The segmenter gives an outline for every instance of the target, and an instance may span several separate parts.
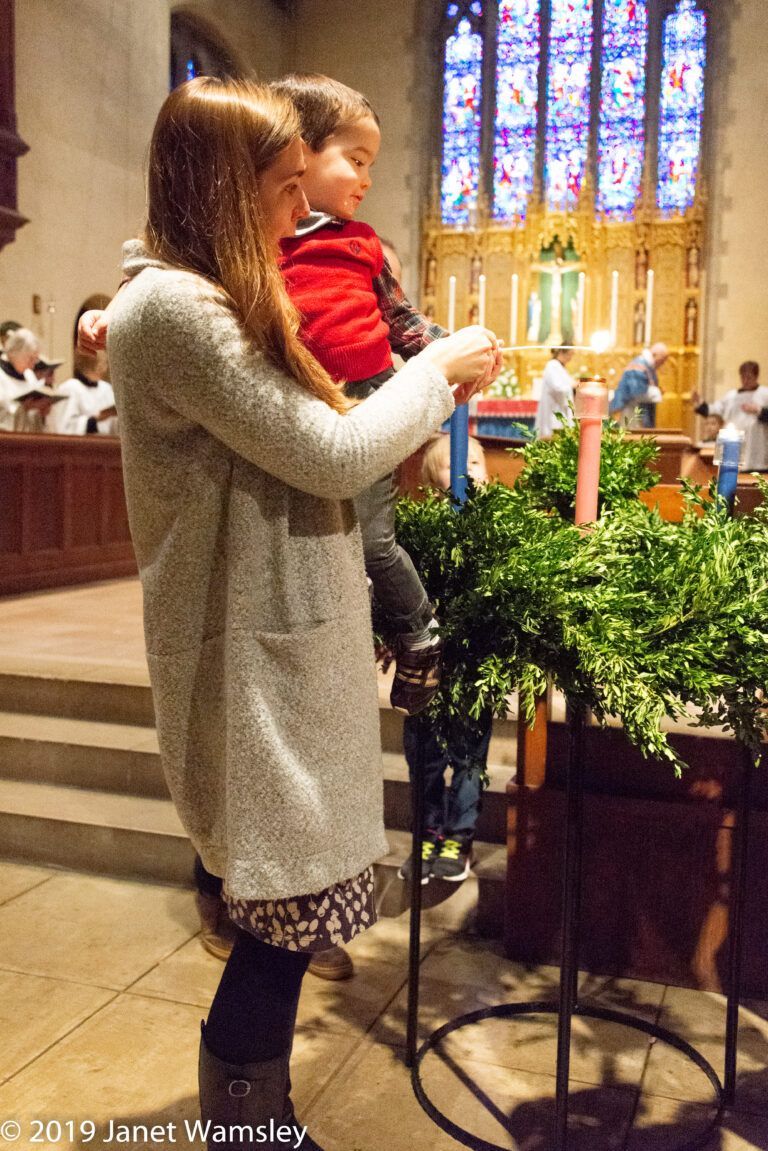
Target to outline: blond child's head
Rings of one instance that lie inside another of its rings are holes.
[[[450,486],[450,436],[442,433],[430,440],[423,454],[421,478],[424,486],[448,490]],[[469,437],[468,446],[468,461],[467,474],[476,483],[487,483],[488,477],[483,448],[479,441],[473,437]]]
[[[352,220],[372,181],[371,170],[378,154],[381,138],[378,117],[366,97],[352,88],[321,74],[293,73],[270,85],[272,90],[291,100],[299,115],[302,137],[306,147],[306,168],[302,183],[311,208],[343,220]]]

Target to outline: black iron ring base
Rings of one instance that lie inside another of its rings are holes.
[[[426,1093],[421,1080],[420,1068],[424,1057],[452,1032],[489,1018],[511,1018],[545,1014],[559,1015],[559,1006],[551,1001],[505,1004],[479,1010],[456,1017],[431,1033],[417,1051],[411,1072],[413,1090],[422,1108],[438,1126],[458,1142],[476,1151],[509,1151],[509,1148],[482,1139],[455,1124],[435,1106]],[[611,1022],[642,1032],[673,1047],[697,1066],[707,1077],[713,1087],[716,1110],[714,1116],[704,1129],[687,1141],[676,1146],[672,1151],[695,1151],[703,1145],[720,1122],[725,1105],[724,1087],[712,1066],[697,1049],[674,1033],[662,1027],[626,1013],[598,1007],[588,1007],[577,1004],[573,1015]]]

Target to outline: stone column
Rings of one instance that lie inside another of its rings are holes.
[[[14,20],[14,0],[0,0],[0,249],[13,240],[17,229],[27,222],[26,218],[17,211],[17,159],[27,151],[28,147],[16,132],[14,63],[15,55]]]

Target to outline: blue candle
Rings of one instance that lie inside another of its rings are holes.
[[[450,419],[450,470],[451,494],[462,504],[466,501],[467,491],[469,418],[468,404],[464,404],[456,408]]]
[[[717,438],[716,457],[718,464],[717,495],[724,500],[732,513],[737,486],[739,467],[742,444],[742,437],[735,428],[728,426],[720,431]]]

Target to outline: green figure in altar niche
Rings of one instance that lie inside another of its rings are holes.
[[[540,303],[540,317],[538,333],[532,333],[537,342],[557,346],[575,343],[578,288],[578,273],[585,270],[573,245],[573,241],[570,237],[565,248],[556,235],[550,245],[541,249],[539,263],[532,265],[532,271],[539,272],[539,285],[537,298]]]

